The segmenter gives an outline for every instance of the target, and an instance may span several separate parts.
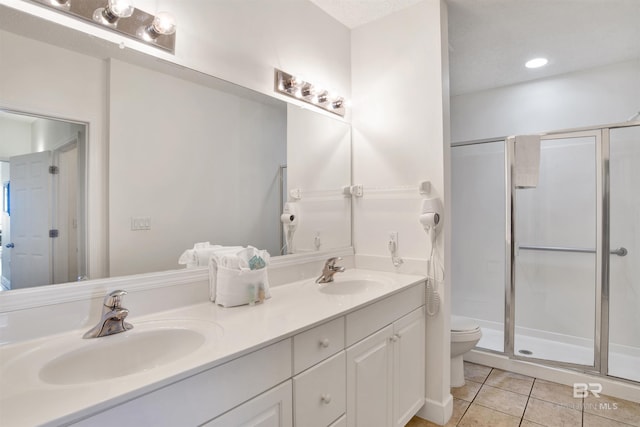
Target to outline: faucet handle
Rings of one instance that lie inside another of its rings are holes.
[[[123,290],[116,290],[109,293],[104,299],[103,305],[112,309],[121,308],[121,301],[123,296],[127,294],[127,292]]]
[[[332,257],[328,259],[327,260],[325,264],[329,267],[333,267],[337,261],[341,261],[342,259],[342,257]]]

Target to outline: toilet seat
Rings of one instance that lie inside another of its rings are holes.
[[[462,317],[455,316],[451,316],[451,342],[467,342],[476,340],[479,340],[482,336],[480,328],[473,320]]]
[[[466,318],[452,315],[451,318],[451,324],[450,329],[452,333],[461,332],[469,332],[474,331],[479,329],[479,325],[471,319]]]

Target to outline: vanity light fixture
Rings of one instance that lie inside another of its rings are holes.
[[[275,92],[283,94],[295,98],[343,117],[345,114],[345,101],[343,97],[334,95],[327,91],[301,78],[292,75],[283,71],[275,69]]]
[[[43,6],[84,20],[96,25],[119,33],[143,43],[166,50],[172,53],[175,51],[176,19],[169,12],[159,12],[155,16],[134,7],[133,0],[32,0]]]

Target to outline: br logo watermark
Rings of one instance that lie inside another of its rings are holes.
[[[587,398],[591,395],[596,398],[600,398],[603,388],[602,384],[598,383],[573,383],[573,398]],[[616,402],[603,401],[591,402],[584,401],[584,403],[578,404],[570,404],[575,409],[589,409],[598,411],[603,410],[614,410],[618,409],[618,403]]]
[[[573,383],[573,398],[587,398],[591,393],[594,397],[599,398],[603,388],[600,383]]]

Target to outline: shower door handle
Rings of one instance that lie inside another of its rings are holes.
[[[588,249],[568,247],[537,246],[533,246],[519,245],[517,249],[526,250],[544,251],[559,252],[588,253],[596,253],[596,249]],[[620,247],[610,251],[610,255],[615,255],[623,257],[628,254],[628,250],[624,247]]]
[[[619,247],[610,251],[611,254],[613,255],[617,255],[623,257],[627,255],[628,254],[628,250],[627,249],[623,247]]]
[[[15,245],[12,243],[10,243],[4,246],[9,249],[14,248]]]

